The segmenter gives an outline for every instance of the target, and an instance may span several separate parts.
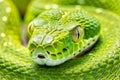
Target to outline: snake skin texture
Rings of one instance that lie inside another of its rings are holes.
[[[66,8],[70,5],[74,8],[73,6],[80,9],[80,10],[84,10],[85,12],[99,21],[101,28],[101,32],[100,37],[97,42],[92,49],[91,49],[83,55],[77,58],[72,59],[60,65],[52,67],[39,65],[33,62],[30,54],[28,49],[21,44],[21,20],[18,12],[11,0],[0,0],[0,80],[120,80],[120,0],[43,0],[45,1],[39,0],[34,0],[29,4],[25,17],[25,23],[28,24],[32,20],[40,13],[46,9],[56,8],[56,5],[60,5],[58,6]]]

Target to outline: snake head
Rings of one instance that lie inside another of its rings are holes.
[[[93,23],[89,22],[92,21],[91,19],[87,18],[82,15],[82,17],[79,16],[81,15],[78,15],[79,18],[77,19],[81,18],[81,24],[78,20],[67,20],[67,18],[69,19],[65,14],[64,17],[64,18],[57,21],[56,19],[54,20],[50,20],[45,17],[38,18],[32,21],[30,24],[28,29],[30,34],[31,34],[31,38],[30,39],[28,48],[32,54],[33,61],[41,65],[45,65],[52,66],[58,65],[72,58],[80,53],[81,53],[90,47],[95,43],[98,38],[98,35],[97,35],[99,31],[97,33],[99,26],[95,25],[95,29],[93,25],[94,24],[96,23],[91,24]],[[96,31],[96,33],[93,34],[93,31]],[[73,19],[73,17],[69,17],[71,18],[70,19]],[[71,14],[69,15],[73,16],[73,14]],[[52,17],[49,19],[53,19],[53,17]],[[53,11],[52,11],[50,12],[55,12]],[[90,21],[88,21],[89,19]],[[56,18],[56,15],[55,16]]]
[[[32,22],[29,27],[31,27],[29,31],[32,34],[29,42],[29,50],[31,51],[33,60],[34,61],[39,64],[42,65],[53,65],[53,66],[64,62],[65,60],[66,62],[65,58],[68,59],[71,55],[73,53],[79,49],[79,44],[80,44],[82,39],[84,35],[84,32],[80,25],[74,24],[65,25],[68,27],[59,27],[58,29],[58,27],[54,29],[51,28],[51,29],[43,27],[36,27],[34,23]],[[33,29],[35,30],[30,30]],[[73,49],[74,47],[74,51]]]

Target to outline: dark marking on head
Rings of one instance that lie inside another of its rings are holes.
[[[56,54],[60,55],[63,53],[59,52]]]
[[[63,48],[63,52],[67,51],[67,48]]]
[[[87,44],[90,45],[90,43]]]
[[[45,51],[49,54],[51,53],[49,51]]]
[[[56,55],[54,54],[52,54],[50,55],[56,57]]]

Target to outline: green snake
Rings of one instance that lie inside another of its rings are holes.
[[[8,0],[0,0],[0,39],[0,80],[119,80],[120,78],[120,38],[119,34],[120,30],[120,16],[119,18],[120,12],[120,7],[119,0],[114,1],[112,0],[96,0],[98,1],[93,0],[89,1],[90,0],[53,0],[51,1],[47,0],[41,1],[43,0],[34,0],[29,4],[25,18],[25,22],[28,26],[29,23],[28,29],[29,35],[28,33],[29,39],[28,46],[27,48],[22,45],[21,36],[21,30],[22,28],[20,27],[21,23],[20,17],[18,12],[12,1]],[[72,58],[75,56],[79,54],[81,54],[75,58]]]

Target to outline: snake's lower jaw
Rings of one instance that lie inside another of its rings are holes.
[[[32,58],[34,62],[40,65],[55,66],[56,66],[65,62],[67,60],[63,58],[64,59],[58,60],[53,60],[49,58],[42,59],[38,58]]]
[[[54,66],[58,64],[56,63],[60,63],[54,60],[45,59],[33,58],[33,61],[38,64],[41,65]]]
[[[46,59],[42,59],[36,58],[32,58],[34,62],[40,65],[45,65]]]

